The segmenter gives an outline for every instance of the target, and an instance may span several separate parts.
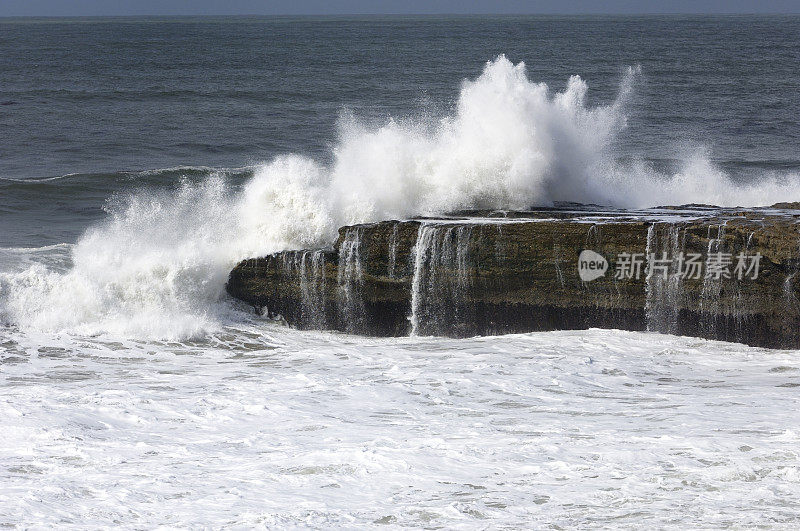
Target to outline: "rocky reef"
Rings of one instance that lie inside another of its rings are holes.
[[[422,218],[342,227],[333,248],[289,251],[243,261],[232,270],[227,286],[228,293],[273,316],[279,316],[298,328],[337,330],[361,334],[391,336],[411,334],[461,336],[597,327],[653,331],[739,342],[772,348],[800,348],[800,275],[800,211],[794,203],[759,209],[725,209],[700,205],[628,211],[581,205],[564,205],[520,211],[469,211],[433,219]]]

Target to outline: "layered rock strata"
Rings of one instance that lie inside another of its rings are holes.
[[[230,273],[228,293],[273,316],[282,316],[290,325],[307,329],[330,329],[379,336],[422,335],[463,336],[596,327],[652,331],[732,341],[774,348],[800,348],[800,231],[800,212],[792,205],[763,209],[723,209],[698,205],[637,211],[622,211],[589,206],[568,205],[520,212],[470,211],[435,219],[389,221],[342,227],[333,248],[289,251],[243,261]]]

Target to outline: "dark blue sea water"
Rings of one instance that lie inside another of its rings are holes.
[[[455,109],[462,80],[478,77],[485,63],[503,53],[514,63],[525,61],[530,81],[546,83],[552,92],[563,90],[570,75],[579,75],[589,84],[588,105],[607,104],[614,99],[626,67],[642,68],[624,110],[628,127],[614,138],[614,157],[641,159],[672,173],[690,150],[703,145],[710,160],[737,179],[756,180],[765,172],[792,172],[800,169],[800,18],[791,16],[595,17],[488,17],[0,19],[0,179],[0,245],[35,246],[74,240],[90,222],[102,217],[101,205],[113,193],[133,186],[168,185],[185,172],[168,171],[141,181],[134,172],[178,167],[207,168],[256,167],[283,153],[303,154],[329,164],[337,141],[337,122],[344,111],[380,125],[389,118],[443,117]],[[71,177],[48,184],[9,184],[5,179],[31,180],[67,175]]]

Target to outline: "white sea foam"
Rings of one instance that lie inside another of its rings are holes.
[[[625,104],[635,84],[636,69],[627,70],[615,101],[593,108],[586,104],[587,84],[574,75],[562,92],[553,93],[546,85],[529,81],[523,63],[515,65],[502,56],[488,63],[479,78],[462,84],[455,112],[435,122],[391,120],[381,127],[369,127],[346,113],[342,118],[330,166],[299,155],[282,155],[259,169],[241,191],[228,188],[222,174],[195,185],[186,183],[171,195],[142,192],[111,204],[109,219],[86,233],[71,251],[74,265],[68,272],[37,263],[24,271],[0,274],[0,317],[20,326],[49,330],[75,330],[84,333],[108,332],[149,337],[177,338],[200,335],[219,326],[216,306],[229,270],[239,259],[285,249],[330,244],[340,225],[468,208],[519,208],[565,200],[635,207],[693,202],[754,205],[796,198],[799,180],[793,175],[769,176],[748,185],[736,184],[702,152],[691,153],[681,171],[674,175],[661,175],[642,162],[618,163],[611,145],[625,126]]]
[[[795,527],[800,515],[800,363],[797,352],[773,351],[668,335],[591,330],[452,340],[437,338],[376,339],[297,331],[264,323],[229,328],[199,344],[91,340],[43,333],[8,334],[0,348],[0,420],[0,524],[27,527],[267,527],[360,528],[376,525],[471,529],[496,528],[590,527],[703,528],[778,526]]]

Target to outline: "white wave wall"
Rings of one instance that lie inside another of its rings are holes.
[[[524,63],[514,64],[503,55],[486,64],[482,74],[474,81],[463,81],[454,113],[435,122],[391,120],[380,128],[369,127],[348,113],[341,118],[333,165],[327,168],[305,157],[293,155],[280,157],[257,172],[243,198],[243,222],[263,245],[265,235],[278,242],[285,238],[303,245],[325,240],[337,226],[373,220],[438,213],[467,208],[518,209],[560,201],[588,202],[623,207],[643,207],[700,202],[725,206],[759,206],[797,197],[798,175],[764,175],[759,181],[748,184],[737,183],[711,162],[708,152],[700,146],[688,154],[680,171],[673,175],[659,173],[642,161],[620,164],[611,146],[626,126],[625,106],[635,86],[639,68],[629,68],[621,81],[617,98],[608,105],[589,107],[586,102],[588,86],[579,76],[572,76],[562,92],[552,93],[546,84],[529,81]],[[274,225],[273,213],[281,217],[280,225]]]
[[[370,127],[344,114],[330,167],[298,155],[284,155],[261,167],[240,191],[230,189],[221,175],[198,184],[185,183],[171,195],[142,191],[109,203],[109,219],[86,233],[72,248],[72,266],[66,270],[34,265],[21,272],[0,273],[0,319],[20,327],[87,334],[108,333],[151,338],[178,339],[199,336],[217,328],[224,308],[218,305],[229,270],[239,260],[286,249],[324,245],[332,241],[341,225],[469,208],[521,208],[563,200],[636,207],[694,202],[755,205],[796,198],[798,179],[794,176],[765,176],[763,181],[744,186],[735,183],[702,153],[692,154],[677,175],[659,174],[640,161],[624,166],[616,162],[611,144],[626,125],[625,104],[634,87],[637,69],[629,69],[621,82],[618,97],[607,106],[587,107],[587,85],[578,75],[570,78],[563,92],[552,93],[545,84],[529,81],[523,62],[515,65],[503,56],[487,63],[478,79],[463,82],[454,113],[435,122],[391,120],[381,127]]]

